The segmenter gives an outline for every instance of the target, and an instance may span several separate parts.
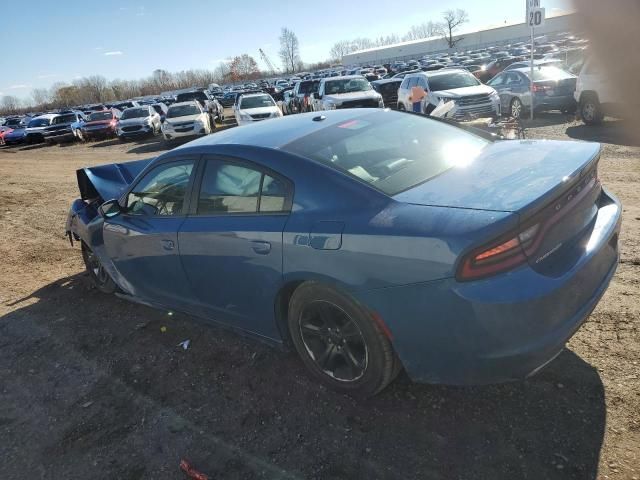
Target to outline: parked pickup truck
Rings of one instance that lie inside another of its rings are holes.
[[[317,93],[313,95],[312,106],[314,111],[328,110],[348,108],[360,108],[367,107],[371,108],[384,107],[384,103],[381,95],[374,90],[371,85],[365,78],[360,75],[353,75],[351,76],[330,77],[321,79]]]
[[[75,140],[76,136],[76,130],[79,129],[84,122],[85,118],[83,113],[73,111],[75,112],[67,112],[59,114],[52,118],[49,126],[44,128],[42,134],[46,143],[51,144],[63,141]]]

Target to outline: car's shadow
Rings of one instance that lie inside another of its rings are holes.
[[[448,479],[542,479],[565,478],[596,479],[605,423],[604,389],[597,370],[569,351],[564,353],[536,377],[522,382],[486,387],[449,387],[412,384],[404,375],[372,400],[358,400],[321,388],[307,375],[298,357],[182,315],[153,310],[90,289],[87,277],[81,274],[56,281],[24,298],[5,303],[12,311],[0,317],[0,381],[3,386],[3,442],[20,446],[20,461],[4,464],[7,478],[19,478],[33,464],[44,470],[90,472],[86,458],[99,458],[104,478],[165,478],[159,473],[176,470],[179,457],[186,456],[213,478]],[[187,339],[191,342],[187,350],[177,345]]]
[[[91,148],[99,148],[108,147],[121,144],[122,143],[119,139],[115,138],[110,138],[112,139],[102,139],[94,141],[92,140],[88,140],[86,144],[90,144]]]
[[[147,139],[141,140],[136,143],[136,146],[128,150],[127,153],[140,154],[161,152],[169,150],[180,144],[181,143],[174,143],[167,145],[162,139],[162,137],[153,137]]]
[[[575,139],[606,143],[624,146],[629,146],[640,147],[640,138],[638,126],[629,121],[617,120],[608,120],[599,125],[590,126],[583,124],[569,126],[566,130],[566,134],[570,137]]]
[[[523,126],[526,128],[535,128],[565,124],[575,122],[576,118],[574,114],[565,114],[559,111],[554,111],[550,112],[539,112],[534,115],[534,119],[530,120],[527,112],[522,119]]]

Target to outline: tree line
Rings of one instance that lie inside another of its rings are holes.
[[[403,35],[394,34],[372,38],[361,37],[350,40],[343,40],[335,43],[332,47],[329,53],[331,59],[337,62],[342,60],[344,56],[355,51],[395,44],[400,42],[437,37],[443,38],[449,48],[453,48],[464,38],[455,35],[455,31],[464,23],[469,22],[468,13],[464,10],[460,9],[443,11],[441,20],[437,22],[431,21],[424,22],[413,26]]]

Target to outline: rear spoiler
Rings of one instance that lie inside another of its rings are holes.
[[[79,190],[82,199],[88,201],[98,200],[102,202],[112,199],[116,199],[120,197],[124,191],[133,181],[137,176],[153,159],[145,159],[136,161],[103,165],[94,167],[87,167],[76,171]]]

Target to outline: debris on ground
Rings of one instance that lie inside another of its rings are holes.
[[[190,478],[196,480],[209,480],[210,478],[209,476],[196,470],[191,464],[191,463],[184,459],[181,459],[180,464],[180,469]]]
[[[178,344],[177,346],[181,346],[184,350],[187,350],[189,348],[190,344],[190,340],[188,339],[186,339]]]

